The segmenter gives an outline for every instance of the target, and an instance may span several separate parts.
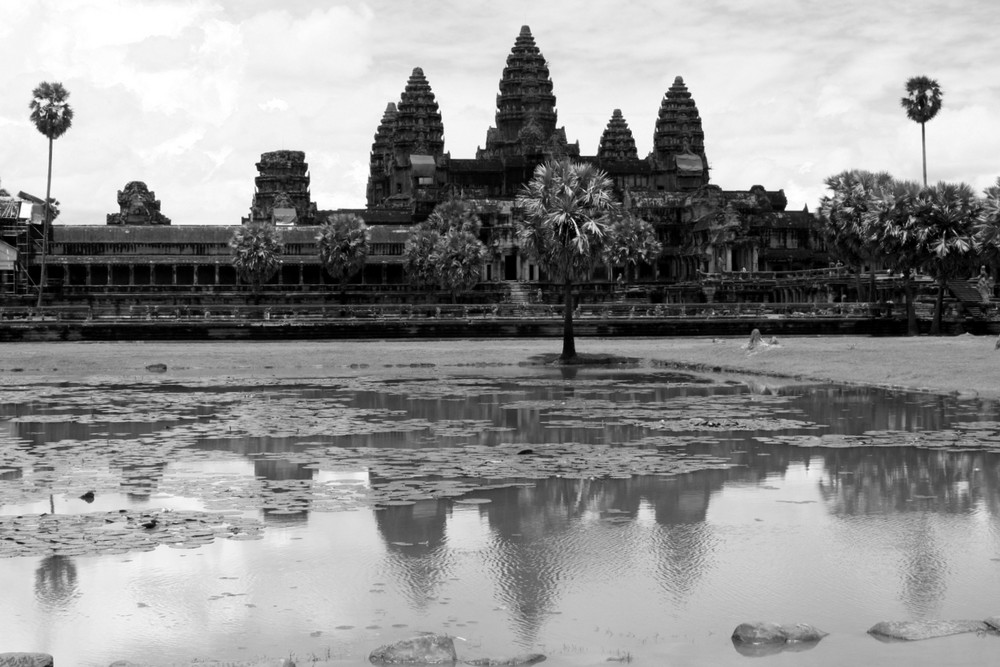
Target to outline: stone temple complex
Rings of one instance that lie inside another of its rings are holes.
[[[548,64],[526,25],[517,36],[500,75],[494,125],[485,129],[484,144],[460,159],[446,150],[443,116],[427,74],[419,67],[413,68],[398,100],[388,101],[381,118],[374,118],[365,209],[345,211],[363,216],[371,231],[369,258],[359,283],[405,285],[402,254],[409,228],[427,218],[439,203],[458,196],[473,203],[482,221],[482,237],[492,252],[483,272],[483,281],[547,282],[547,276],[521,252],[514,231],[519,214],[515,198],[540,162],[566,158],[595,164],[613,180],[616,199],[627,209],[653,224],[665,251],[652,265],[641,267],[637,280],[663,286],[695,284],[706,274],[804,269],[828,265],[814,217],[806,211],[787,211],[784,193],[755,185],[746,190],[726,190],[711,183],[701,114],[687,81],[677,75],[662,97],[655,125],[640,131],[652,133],[652,150],[640,156],[633,131],[620,109],[611,109],[595,155],[581,155],[579,141],[571,141],[558,119],[555,90]],[[118,212],[109,213],[105,225],[53,224],[48,262],[50,286],[69,292],[195,288],[199,290],[236,285],[227,244],[234,226],[174,224],[160,212],[160,203],[143,182],[133,181],[117,194]],[[324,283],[315,242],[316,226],[335,210],[322,210],[311,199],[308,166],[304,151],[283,150],[261,153],[248,213],[241,222],[272,222],[284,228],[285,253],[282,268],[271,283],[287,291]],[[0,220],[0,243],[20,257],[2,283],[29,291],[36,267],[37,228],[23,217]],[[596,278],[611,281],[615,267],[606,267]],[[3,210],[30,210],[11,204]]]

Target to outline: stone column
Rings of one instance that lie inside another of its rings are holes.
[[[113,285],[113,265],[109,264],[107,266],[107,279],[106,284],[109,286]]]
[[[214,266],[214,283],[217,288],[219,286],[220,278],[219,265],[217,262]]]
[[[92,272],[91,265],[88,263],[86,266],[86,281],[85,283],[88,288],[92,285]]]
[[[135,265],[130,263],[128,267],[129,269],[129,286],[131,287],[135,285]]]
[[[69,267],[66,263],[62,265],[63,275],[63,284],[67,286],[70,284],[70,278]]]
[[[193,265],[193,280],[192,284],[197,287],[199,283],[198,280],[198,272],[200,267],[196,264],[197,265]]]
[[[172,285],[176,286],[177,284],[177,265],[173,264],[171,268],[172,268]]]

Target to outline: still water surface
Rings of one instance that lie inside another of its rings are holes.
[[[1000,613],[1000,416],[996,403],[830,386],[776,386],[685,376],[655,368],[582,369],[565,372],[545,366],[345,369],[343,377],[293,380],[115,380],[31,384],[0,392],[0,651],[50,651],[59,665],[107,665],[116,660],[161,662],[295,655],[363,665],[371,648],[424,631],[454,634],[461,659],[540,651],[555,665],[598,665],[622,657],[636,664],[734,665],[757,659],[777,665],[906,664],[989,664],[1000,650],[1000,637],[967,635],[910,644],[879,643],[864,632],[878,620],[981,619]],[[809,651],[751,659],[737,652],[728,638],[736,624],[751,620],[810,623],[832,634]]]

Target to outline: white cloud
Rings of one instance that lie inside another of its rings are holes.
[[[284,111],[288,110],[289,106],[287,102],[281,99],[276,98],[272,98],[266,102],[258,104],[258,108],[265,112],[278,111]]]
[[[439,2],[431,19],[423,6],[387,0],[337,4],[308,0],[283,5],[212,0],[80,0],[70,3],[22,0],[6,7],[1,27],[0,166],[6,188],[45,190],[45,143],[26,119],[31,88],[42,80],[64,82],[76,112],[74,127],[56,143],[54,183],[67,221],[99,223],[114,206],[115,193],[130,179],[146,180],[176,223],[235,222],[248,208],[259,154],[279,147],[304,150],[312,170],[314,197],[322,208],[363,207],[370,145],[386,103],[397,100],[413,67],[422,66],[441,105],[447,149],[456,158],[472,157],[494,119],[498,81],[521,25],[527,21],[551,69],[561,124],[586,153],[593,153],[613,108],[622,108],[642,156],[650,150],[660,100],[676,75],[683,76],[701,111],[714,182],[729,190],[759,185],[786,189],[790,208],[815,207],[825,177],[845,168],[883,169],[908,178],[920,174],[919,129],[902,114],[898,101],[906,77],[924,73],[939,79],[945,91],[945,108],[928,127],[928,166],[932,179],[964,180],[980,188],[995,182],[1000,141],[1000,52],[989,30],[1000,22],[1000,4],[980,2],[957,12],[946,0],[820,3],[747,3],[733,0],[666,6],[644,3],[589,3],[585,13],[567,1]]]

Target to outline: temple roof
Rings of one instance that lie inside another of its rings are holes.
[[[550,142],[556,132],[556,99],[552,92],[552,83],[546,61],[536,45],[529,27],[525,24],[521,30],[509,55],[499,83],[499,94],[497,98],[496,127],[487,132],[485,155],[510,154],[522,154],[526,152],[538,152],[538,147]],[[565,143],[565,138],[560,135],[555,140]]]
[[[698,109],[682,78],[678,75],[662,100],[655,129],[653,142],[655,155],[663,161],[667,155],[683,153],[689,151],[704,158],[704,135]]]
[[[421,67],[415,67],[397,104],[393,133],[394,152],[398,154],[419,154],[440,156],[444,151],[444,132],[442,119],[437,102]]]
[[[638,155],[633,135],[619,108],[614,110],[612,116],[601,137],[597,154],[600,159],[605,160],[638,159]]]

